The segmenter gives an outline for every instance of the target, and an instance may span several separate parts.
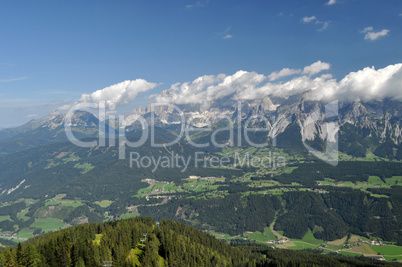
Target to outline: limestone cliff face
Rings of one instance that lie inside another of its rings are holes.
[[[151,105],[134,109],[124,122],[123,126],[130,126],[138,116],[143,116],[151,124],[151,114],[156,124],[163,125],[181,124],[184,118],[186,122],[195,127],[205,127],[209,123],[213,123],[230,118],[235,122],[251,120],[251,125],[256,124],[266,118],[271,129],[267,134],[271,137],[276,137],[285,131],[291,123],[296,123],[299,127],[303,140],[312,140],[318,137],[324,140],[329,139],[333,140],[339,129],[347,124],[352,125],[363,139],[368,139],[372,142],[381,143],[390,140],[399,145],[402,141],[402,130],[401,126],[402,114],[402,102],[390,100],[371,102],[338,103],[334,104],[308,100],[305,94],[291,96],[286,99],[266,97],[258,100],[245,100],[238,102],[232,96],[211,102],[208,109],[196,104],[177,105],[177,110],[171,105],[164,105],[151,107]],[[326,110],[329,104],[334,110]],[[169,96],[168,92],[163,92],[164,96]]]

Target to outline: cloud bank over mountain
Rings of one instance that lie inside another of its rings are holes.
[[[135,80],[127,80],[123,82],[118,83],[96,91],[90,94],[82,94],[80,98],[77,103],[83,103],[87,102],[92,103],[98,103],[101,101],[105,101],[107,105],[112,104],[118,107],[121,106],[132,103],[135,99],[139,93],[142,93],[153,89],[160,84],[149,82],[143,79],[137,79]],[[69,105],[64,105],[58,109],[65,110],[69,109],[73,106]]]
[[[268,96],[273,97],[287,98],[295,94],[306,93],[306,97],[311,100],[324,101],[339,100],[345,102],[381,100],[388,98],[402,101],[402,63],[391,65],[381,69],[376,69],[372,67],[367,67],[361,70],[347,74],[344,78],[338,81],[331,74],[327,72],[330,68],[330,63],[318,61],[310,65],[300,69],[285,68],[267,75],[240,70],[232,75],[221,74],[201,76],[191,82],[178,83],[174,84],[168,89],[153,97],[152,102],[166,102],[174,104],[198,104],[207,109],[213,101],[229,97],[235,100],[247,100],[260,99]],[[107,104],[114,103],[117,107],[132,103],[138,94],[152,90],[160,84],[141,79],[125,81],[88,94],[83,94],[78,101],[78,103],[88,102],[97,103],[105,100]]]
[[[307,96],[312,100],[331,100],[338,99],[344,102],[381,100],[385,98],[392,98],[398,100],[402,100],[402,64],[390,65],[382,69],[377,70],[373,67],[368,67],[356,72],[351,72],[338,82],[330,73],[319,74],[330,69],[330,64],[324,62],[318,61],[302,69],[295,69],[285,68],[278,72],[274,72],[267,76],[255,72],[239,71],[232,75],[220,74],[216,76],[202,76],[191,82],[175,84],[166,92],[155,97],[155,102],[168,102],[178,104],[188,104],[193,103],[207,106],[211,101],[232,95],[235,100],[246,100],[259,99],[268,96],[287,98],[292,95],[307,92]],[[273,81],[293,75],[296,77],[283,81],[273,82]]]
[[[127,80],[123,82],[116,84],[110,86],[100,90],[95,91],[91,94],[83,94],[78,102],[93,102],[106,101],[107,104],[112,103],[117,106],[121,106],[133,102],[139,93],[145,92],[155,88],[159,84],[149,82],[143,79],[138,79],[134,80]]]
[[[321,92],[326,94],[327,97],[337,98],[342,101],[356,101],[360,100],[364,101],[381,100],[385,98],[391,98],[397,100],[402,101],[402,64],[396,64],[394,65],[390,65],[382,69],[377,70],[373,67],[368,67],[356,72],[352,72],[345,76],[342,80],[335,84],[336,86],[326,88],[326,90],[321,90]]]

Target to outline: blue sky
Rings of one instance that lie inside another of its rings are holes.
[[[153,83],[162,83],[151,92],[154,93],[169,88],[173,83],[191,81],[202,75],[224,73],[230,75],[239,70],[252,71],[266,75],[286,67],[298,69],[320,60],[331,64],[331,72],[336,79],[341,79],[351,71],[356,71],[368,66],[383,68],[389,65],[402,62],[402,0],[377,1],[369,0],[336,0],[334,4],[328,5],[328,0],[266,1],[212,0],[194,1],[190,0],[152,1],[39,1],[0,1],[0,128],[19,125],[31,119],[45,115],[61,105],[77,100],[81,96],[123,81],[141,78]],[[144,103],[147,92],[137,99],[136,105]],[[134,103],[124,108],[130,109]]]

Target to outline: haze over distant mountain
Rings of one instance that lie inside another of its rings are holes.
[[[5,129],[0,130],[0,154],[8,154],[47,144],[68,140],[65,129],[65,115],[56,111],[42,118],[35,120],[33,120],[17,128]],[[76,111],[71,119],[71,130],[78,139],[98,136],[99,120],[91,113],[84,111]]]

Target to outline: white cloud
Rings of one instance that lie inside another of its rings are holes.
[[[328,0],[330,1],[326,4],[328,5],[332,5],[336,3],[336,0]]]
[[[321,32],[322,31],[323,31],[328,28],[329,24],[329,22],[323,22],[323,24],[321,28],[317,30]]]
[[[330,69],[330,64],[325,62],[318,61],[308,66],[304,67],[303,72],[301,73],[309,75],[311,75],[309,76],[317,74],[322,71]]]
[[[129,80],[116,84],[112,85],[100,90],[98,90],[90,94],[83,94],[77,102],[88,102],[97,103],[100,101],[106,101],[107,104],[113,104],[117,106],[121,106],[133,102],[138,94],[144,92],[148,91],[158,86],[158,84],[149,82],[140,78],[135,80]],[[61,107],[60,109],[67,108],[65,107]]]
[[[309,76],[304,76],[296,77],[284,83],[267,83],[261,87],[249,89],[238,93],[236,96],[236,99],[241,100],[245,100],[260,99],[267,96],[274,96],[278,97],[287,98],[292,95],[302,93],[311,90],[318,90],[323,88],[324,84],[330,82],[334,83],[336,81],[332,79],[332,75],[325,74],[312,80]]]
[[[317,19],[315,16],[310,16],[312,17],[305,17],[302,19],[303,23],[309,23]]]
[[[168,102],[178,104],[200,104],[206,109],[215,101],[230,96],[238,100],[251,99],[255,99],[270,95],[282,97],[287,97],[293,94],[321,88],[325,81],[331,80],[335,81],[330,74],[326,74],[311,80],[310,77],[322,71],[330,69],[330,64],[324,62],[318,61],[301,69],[295,69],[285,68],[279,71],[271,73],[268,77],[255,72],[239,71],[231,75],[222,74],[215,76],[212,75],[199,77],[192,82],[174,84],[171,88],[167,90],[170,93],[165,93],[155,97],[155,101],[160,102]],[[279,78],[297,74],[302,74],[303,76],[296,77],[284,83],[270,83]],[[267,79],[272,81],[264,84]]]
[[[391,98],[397,100],[402,101],[402,64],[390,65],[382,69],[377,70],[373,67],[368,67],[356,72],[351,72],[338,82],[333,78],[331,74],[325,74],[313,79],[307,76],[296,77],[284,83],[267,83],[260,87],[254,88],[250,90],[239,92],[238,99],[258,99],[267,96],[274,96],[287,97],[294,94],[307,92],[307,97],[313,100],[333,100],[337,99],[344,102],[365,101],[380,101],[386,98]]]
[[[377,70],[373,67],[350,73],[338,82],[331,74],[323,74],[313,78],[312,76],[330,68],[330,64],[325,62],[317,61],[301,70],[286,68],[266,76],[255,72],[239,71],[231,75],[220,74],[215,76],[211,75],[202,76],[196,79],[192,82],[180,83],[172,85],[165,93],[156,96],[154,100],[158,102],[168,102],[176,104],[198,104],[207,109],[215,101],[228,97],[238,100],[247,100],[260,99],[267,96],[271,96],[286,98],[294,94],[305,93],[307,97],[313,100],[331,100],[338,99],[341,101],[355,101],[360,100],[364,101],[379,100],[386,98],[392,98],[402,101],[402,64],[391,65],[385,68]],[[279,76],[284,77],[291,73],[298,76],[284,82],[274,82]]]
[[[282,70],[274,72],[271,73],[268,77],[270,81],[273,81],[278,79],[284,77],[296,74],[298,74],[302,71],[300,69],[296,69],[284,68]]]
[[[402,64],[397,64],[393,65],[390,65],[382,69],[377,70],[373,67],[368,67],[356,72],[352,72],[347,75],[340,81],[331,86],[323,87],[324,88],[313,93],[314,98],[319,99],[338,99],[342,101],[348,101],[350,102],[362,100],[363,101],[382,100],[385,98],[392,98],[398,100],[402,100]]]
[[[188,4],[184,6],[188,9],[197,8],[198,8],[206,6],[209,2],[209,0],[204,0],[206,1],[197,1],[193,4]]]
[[[0,80],[1,83],[6,83],[10,82],[19,81],[27,79],[27,77],[18,77],[20,78],[5,79]]]
[[[369,26],[365,28],[361,31],[359,32],[363,33],[366,33],[372,31],[373,31],[373,27],[371,26]]]
[[[221,37],[223,39],[230,39],[234,36],[230,33],[231,29],[231,26],[229,26],[225,31],[217,33],[219,37]]]
[[[315,22],[316,25],[322,25],[318,30],[319,32],[323,31],[328,28],[329,24],[329,21],[325,21],[325,22],[318,20],[316,16],[312,16],[310,17],[306,17],[302,18],[302,22],[305,24],[306,24],[310,23]]]
[[[383,29],[383,30],[376,32],[372,31],[368,31],[365,36],[364,38],[365,40],[369,40],[373,41],[378,39],[378,38],[386,36],[390,31],[387,29]]]
[[[196,79],[192,82],[174,84],[169,90],[170,94],[166,95],[159,95],[154,99],[158,102],[171,102],[177,104],[200,104],[206,107],[210,105],[213,100],[220,99],[248,89],[249,88],[254,88],[268,78],[255,72],[238,71],[232,75],[220,74],[216,76],[210,75],[202,76]]]
[[[400,13],[397,15],[402,17],[402,13]]]

